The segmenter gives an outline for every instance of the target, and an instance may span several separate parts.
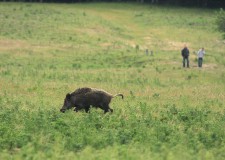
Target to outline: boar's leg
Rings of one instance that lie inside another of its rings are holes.
[[[113,113],[113,108],[112,110],[109,106],[109,110]]]
[[[111,112],[113,112],[113,109],[110,108],[109,105],[105,105],[104,108],[104,113],[106,113],[110,111]]]
[[[83,106],[76,105],[74,111],[78,112],[79,110],[83,109]]]
[[[90,109],[90,106],[85,106],[85,112],[88,113]]]
[[[113,112],[113,108],[112,110],[109,106],[109,104],[105,103],[100,105],[99,104],[99,108],[100,108],[105,111],[103,112],[106,113],[110,111]]]
[[[108,104],[107,106],[108,110],[109,111],[113,113],[113,109],[110,108]]]
[[[100,104],[99,107],[100,108],[105,111],[103,112],[106,113],[107,113],[109,108],[108,107],[106,104]]]
[[[74,111],[78,112],[78,108],[76,106],[74,110]]]
[[[90,109],[90,106],[76,106],[74,110],[75,111],[77,112],[82,109],[85,109],[85,112],[88,113]]]
[[[104,115],[105,114],[110,111],[107,109],[105,109],[104,111]]]

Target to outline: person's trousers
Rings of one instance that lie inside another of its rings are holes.
[[[202,67],[203,58],[198,58],[198,67]]]
[[[189,61],[188,57],[183,57],[183,66],[184,68],[186,63],[188,68],[189,66]]]

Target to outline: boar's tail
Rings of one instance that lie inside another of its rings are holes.
[[[115,95],[112,97],[121,96],[123,100],[124,97],[123,94],[120,93]]]

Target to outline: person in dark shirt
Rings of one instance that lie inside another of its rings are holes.
[[[181,50],[181,54],[183,58],[183,67],[185,67],[185,65],[187,63],[187,65],[186,66],[189,68],[189,50],[185,44],[184,48]],[[185,63],[185,62],[187,62]]]

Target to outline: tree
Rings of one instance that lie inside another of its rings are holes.
[[[225,40],[225,11],[223,9],[219,9],[221,10],[217,13],[217,17],[216,21],[217,27],[220,32],[223,32],[223,36]]]

